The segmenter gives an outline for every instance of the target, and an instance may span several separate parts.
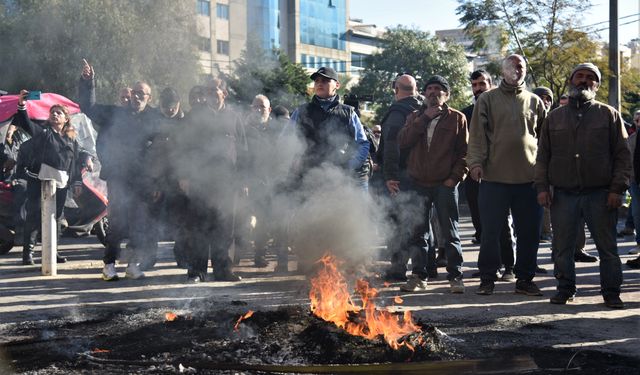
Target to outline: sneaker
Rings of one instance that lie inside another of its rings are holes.
[[[610,308],[619,309],[620,309],[624,308],[624,304],[623,302],[618,295],[606,295],[608,296],[603,296],[605,305]]]
[[[465,289],[465,287],[462,279],[461,278],[457,278],[449,281],[451,293],[456,294],[460,294],[464,293]]]
[[[413,292],[426,289],[427,282],[423,280],[417,275],[412,274],[408,278],[407,283],[401,286],[400,285],[400,290],[406,292]]]
[[[477,290],[476,289],[476,294],[481,295],[489,295],[493,294],[495,283],[492,281],[481,281],[481,283]]]
[[[640,251],[640,245],[638,245],[636,246],[629,251],[628,254],[634,255],[639,253]]]
[[[560,304],[564,305],[565,304],[569,301],[573,301],[575,296],[575,294],[571,294],[566,292],[557,292],[554,296],[550,298],[550,303],[553,304]]]
[[[515,276],[512,270],[506,269],[500,278],[501,281],[510,282],[514,281],[515,280]]]
[[[115,263],[111,263],[109,264],[105,264],[102,274],[102,279],[105,281],[115,281],[119,279],[115,266]]]
[[[522,294],[530,296],[542,296],[542,293],[538,287],[533,281],[523,280],[517,280],[516,284],[515,293]]]
[[[129,263],[126,269],[125,274],[126,278],[135,279],[133,280],[139,279],[145,277],[144,273],[140,270],[139,266],[135,263]]]
[[[629,268],[635,269],[639,269],[640,267],[640,257],[637,258],[632,260],[627,260],[627,262],[626,263]]]
[[[584,249],[580,249],[575,252],[574,257],[575,262],[586,262],[590,263],[598,261],[598,257],[588,254]]]

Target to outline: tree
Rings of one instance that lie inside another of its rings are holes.
[[[308,73],[298,64],[292,63],[286,55],[278,50],[266,51],[256,42],[250,39],[247,44],[247,48],[242,53],[240,59],[234,62],[233,74],[225,76],[232,96],[237,101],[245,103],[251,103],[256,94],[264,94],[270,99],[272,107],[281,104],[290,110],[308,99],[307,87],[310,81]]]
[[[117,0],[0,0],[0,20],[5,36],[0,47],[3,68],[0,72],[0,80],[5,90],[16,92],[21,88],[51,91],[74,98],[84,57],[95,66],[98,96],[107,102],[115,101],[118,90],[139,80],[145,80],[157,89],[171,85],[183,93],[196,82],[200,69],[196,48],[197,38],[195,20],[195,5],[190,1],[152,0],[122,1]]]
[[[359,96],[372,96],[376,109],[376,120],[379,121],[393,101],[393,93],[391,89],[391,83],[398,73],[408,72],[418,79],[420,90],[423,81],[436,74],[443,76],[449,81],[451,88],[451,99],[449,103],[453,108],[461,108],[469,102],[466,94],[468,83],[467,61],[462,47],[454,44],[441,43],[436,37],[432,37],[428,32],[398,26],[387,31],[383,37],[383,50],[366,58],[366,66],[358,84],[351,89],[351,94]]]
[[[580,14],[591,7],[591,1],[556,0],[458,0],[457,14],[460,15],[460,21],[465,27],[465,32],[473,38],[475,48],[480,49],[486,47],[486,29],[503,30],[505,46],[511,50],[524,55],[528,63],[530,80],[534,86],[549,86],[557,97],[566,91],[566,80],[572,69],[577,63],[594,60],[598,46],[585,32],[579,31]]]

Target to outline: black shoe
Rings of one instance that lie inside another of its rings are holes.
[[[626,263],[629,268],[635,269],[639,269],[640,267],[640,257],[637,258],[632,260],[628,260]]]
[[[623,302],[618,295],[606,295],[608,296],[603,296],[605,305],[610,308],[619,309],[620,309],[624,308],[624,304]]]
[[[552,238],[550,234],[542,234],[540,237],[540,238],[539,242],[544,243],[548,243],[552,242]]]
[[[477,290],[476,289],[476,294],[481,295],[489,295],[493,294],[495,283],[492,281],[481,281],[481,283]]]
[[[547,270],[538,266],[536,266],[536,268],[535,273],[538,274],[547,274],[548,272]]]
[[[481,243],[480,239],[475,237],[472,237],[471,242],[473,244],[477,245]]]
[[[59,263],[65,263],[67,262],[67,258],[65,257],[59,256],[61,255],[56,255],[56,262]]]
[[[277,263],[277,264],[274,270],[274,273],[279,274],[289,273],[288,272],[288,264],[286,263]]]
[[[533,281],[523,280],[517,280],[516,283],[515,293],[522,294],[529,296],[542,296],[542,293],[538,287]]]
[[[241,277],[235,274],[229,269],[224,269],[217,272],[214,271],[214,280],[217,281],[223,281],[236,282],[241,280]]]
[[[564,305],[565,304],[569,301],[573,301],[575,296],[575,294],[571,294],[566,292],[557,292],[554,296],[550,298],[550,303],[553,304],[560,304]]]
[[[435,280],[438,278],[438,274],[437,267],[436,269],[430,270],[427,271],[427,276],[428,280]]]
[[[584,249],[580,249],[575,252],[574,257],[575,262],[589,262],[589,263],[598,261],[598,257],[588,254]]]
[[[264,256],[258,256],[256,255],[254,259],[254,266],[257,268],[264,268],[268,266],[269,264],[266,260]]]
[[[384,280],[390,282],[405,282],[408,280],[406,274],[386,271],[384,275]]]
[[[471,276],[472,278],[476,278],[480,277],[481,273],[480,271],[476,271],[478,272],[474,272]]]
[[[501,274],[500,280],[506,282],[511,282],[515,280],[515,276],[512,269],[506,269],[502,275]]]
[[[203,277],[201,276],[197,275],[195,276],[188,276],[187,279],[187,283],[190,284],[198,284],[205,281]]]
[[[33,259],[33,256],[31,252],[30,252],[26,254],[23,254],[22,263],[24,265],[34,265],[35,263]]]

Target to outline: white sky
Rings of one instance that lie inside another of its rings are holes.
[[[456,0],[350,0],[350,18],[360,18],[366,23],[373,23],[380,27],[395,26],[399,24],[416,27],[424,31],[429,31],[433,34],[434,30],[460,28],[455,10],[459,4]],[[618,14],[620,19],[619,40],[623,45],[635,38],[640,38],[640,14],[640,0],[618,0],[619,6]],[[609,20],[609,0],[592,0],[593,7],[583,20],[582,25],[590,25]],[[608,29],[594,33],[595,37],[608,42]],[[595,29],[608,28],[608,22],[596,25]],[[623,18],[630,15],[636,16]]]

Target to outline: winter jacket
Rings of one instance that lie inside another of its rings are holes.
[[[552,111],[544,122],[539,142],[535,182],[538,192],[549,191],[550,186],[576,192],[602,188],[621,195],[628,187],[631,170],[631,156],[627,143],[627,135],[619,112],[606,104],[593,100],[582,103],[570,98],[570,103]]]
[[[381,123],[382,131],[381,140],[377,155],[381,155],[379,162],[382,166],[383,175],[385,180],[393,180],[398,181],[400,178],[401,171],[405,170],[408,154],[408,152],[402,152],[398,146],[397,139],[398,133],[405,123],[408,115],[422,106],[422,99],[418,96],[408,96],[393,103],[385,115]]]
[[[542,100],[536,95],[526,90],[524,83],[519,86],[511,86],[503,80],[498,88],[485,92],[478,97],[473,113],[470,131],[467,164],[470,170],[478,166],[483,168],[483,180],[494,182],[513,184],[527,183],[534,181],[534,170],[537,148],[537,132],[546,117],[546,111]]]
[[[310,102],[299,107],[291,115],[291,123],[307,142],[307,148],[304,154],[302,164],[305,170],[319,165],[323,162],[328,162],[352,171],[360,168],[366,163],[369,152],[369,142],[366,137],[363,127],[353,107],[339,103],[337,94],[325,109],[320,101],[315,95]]]
[[[466,120],[462,113],[445,105],[443,113],[438,121],[429,146],[427,142],[427,128],[433,119],[427,117],[424,111],[424,107],[408,116],[405,126],[398,133],[398,143],[401,150],[409,150],[407,169],[409,175],[416,184],[426,187],[439,185],[449,178],[459,183],[463,178],[467,170],[465,160],[467,149],[468,136]]]

